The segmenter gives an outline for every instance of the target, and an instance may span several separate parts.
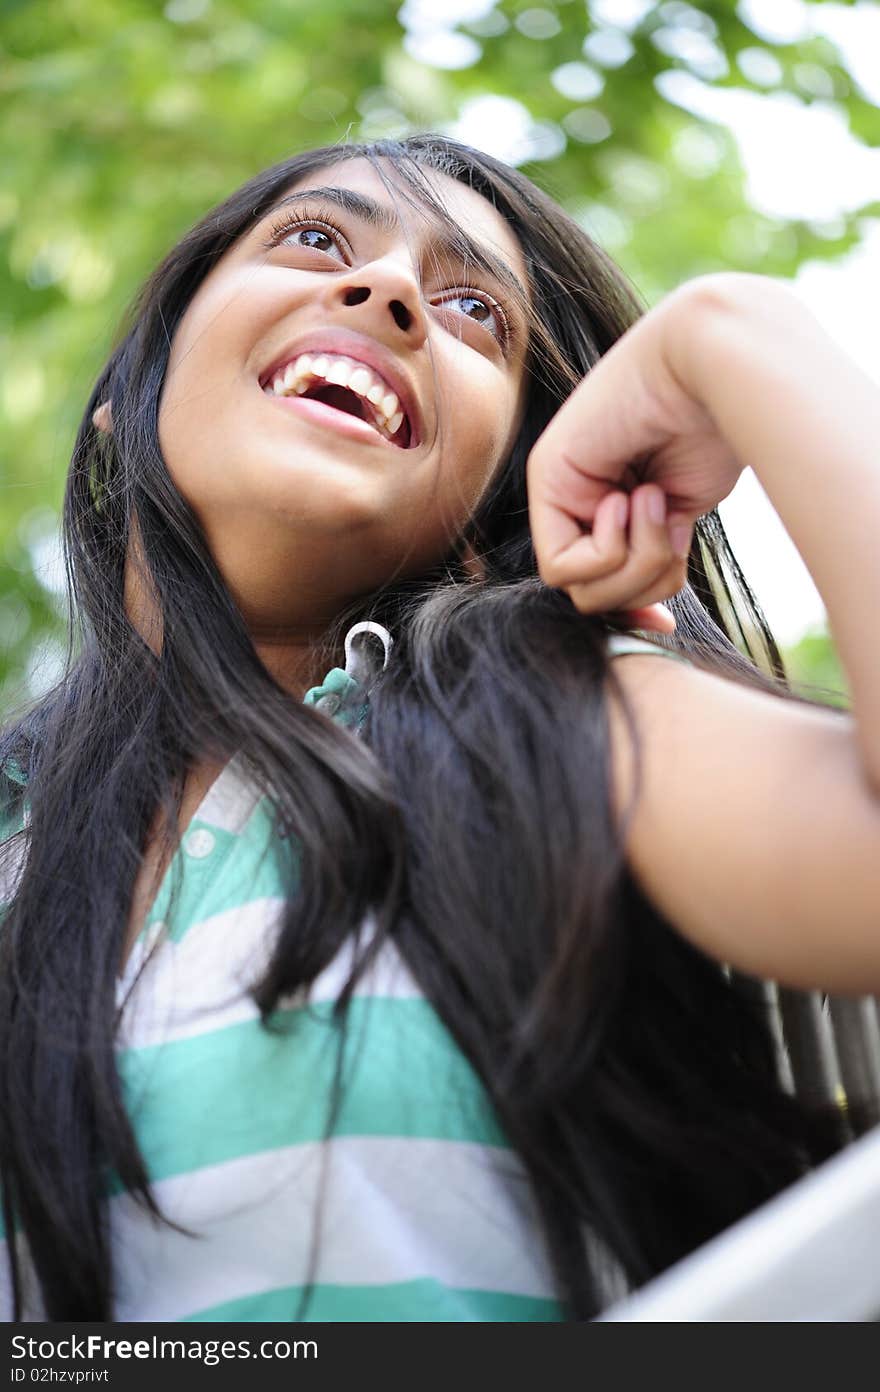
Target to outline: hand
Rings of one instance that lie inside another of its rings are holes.
[[[757,277],[719,276],[700,277],[675,291],[628,330],[577,387],[536,442],[527,465],[530,522],[540,574],[548,585],[565,590],[581,613],[616,613],[632,626],[674,631],[673,617],[659,602],[683,588],[695,520],[730,494],[742,468],[700,400],[686,345],[699,315],[709,312],[715,294],[735,295],[739,282],[748,281],[754,296]]]

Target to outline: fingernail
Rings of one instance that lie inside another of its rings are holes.
[[[617,526],[622,527],[626,525],[629,504],[626,495],[622,495],[615,500],[614,515],[614,519]]]
[[[670,540],[673,550],[678,557],[685,558],[689,555],[691,538],[691,526],[686,522],[678,521],[670,524],[669,529]]]
[[[648,492],[647,509],[650,518],[656,525],[661,525],[665,522],[666,508],[665,495],[661,489],[652,489]]]

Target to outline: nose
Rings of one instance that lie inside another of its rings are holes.
[[[340,316],[343,320],[357,310],[359,325],[372,330],[379,337],[390,332],[397,341],[403,336],[410,347],[417,348],[427,339],[427,325],[419,286],[414,272],[393,258],[384,258],[352,270],[348,275],[334,278],[329,292],[335,308],[346,312]]]

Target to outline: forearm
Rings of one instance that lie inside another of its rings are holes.
[[[772,280],[740,276],[715,278],[687,304],[683,297],[680,330],[675,336],[676,370],[705,407],[741,462],[752,467],[809,569],[827,609],[833,638],[850,682],[860,752],[869,786],[880,796],[880,644],[877,640],[880,599],[880,390],[823,332],[813,317],[791,292]]]

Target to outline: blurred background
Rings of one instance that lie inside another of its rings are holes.
[[[846,350],[880,381],[880,6],[807,0],[725,0],[697,5],[671,0],[440,0],[167,0],[53,0],[52,6],[0,0],[0,708],[4,714],[56,678],[63,651],[63,580],[57,544],[57,518],[71,446],[90,387],[141,279],[195,219],[259,169],[307,146],[433,129],[449,132],[516,165],[555,196],[620,263],[650,305],[686,278],[718,269],[740,269],[786,278]],[[754,476],[748,471],[720,510],[736,552],[797,677],[845,691],[818,594]]]

